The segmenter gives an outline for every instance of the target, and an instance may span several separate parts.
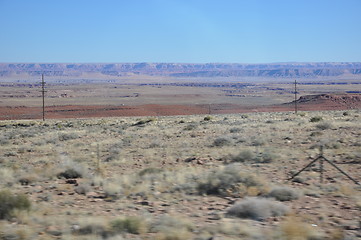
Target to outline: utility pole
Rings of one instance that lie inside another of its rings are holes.
[[[295,114],[297,114],[297,109],[298,111],[297,106],[297,82],[295,79],[294,86],[294,92],[295,100],[294,98],[295,108]]]
[[[42,116],[44,122],[45,120],[45,85],[44,78],[44,74],[42,74],[42,83],[41,81],[42,88],[41,93],[42,91]]]

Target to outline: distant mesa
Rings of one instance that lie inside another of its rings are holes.
[[[78,76],[84,73],[99,73],[108,76],[124,76],[128,74],[137,74],[159,76],[188,77],[276,77],[297,78],[301,77],[305,78],[318,77],[361,75],[361,63],[344,62],[340,63],[331,63],[325,62],[323,63],[283,63],[261,64],[213,63],[200,64],[182,63],[109,63],[105,64],[81,63],[10,63],[0,63],[0,77],[12,76],[14,75],[27,74],[31,76],[44,74],[50,76]]]
[[[331,105],[338,106],[336,105],[342,106],[346,106],[350,108],[359,108],[361,105],[361,94],[318,94],[316,95],[309,95],[301,96],[296,102],[301,105],[313,104],[325,105],[323,106]],[[290,104],[292,103],[287,103]]]

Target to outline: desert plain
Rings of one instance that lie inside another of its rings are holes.
[[[91,77],[82,75],[77,77],[46,75],[45,112],[46,120],[42,121],[41,75],[6,75],[2,77],[0,92],[0,167],[0,239],[261,239],[361,239],[361,191],[360,185],[361,144],[360,82],[357,76],[345,77],[324,76],[315,78],[297,78],[297,100],[295,104],[294,77],[199,77],[178,75],[174,76],[132,74],[124,76],[97,76],[92,73]],[[323,161],[310,162],[322,156],[331,162]]]

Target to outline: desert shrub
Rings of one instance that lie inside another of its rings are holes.
[[[219,137],[217,138],[213,141],[213,142],[212,146],[219,147],[231,145],[231,140],[229,138],[225,137]]]
[[[24,131],[19,135],[19,137],[24,138],[28,138],[35,137],[37,133],[36,130],[30,129],[32,130]]]
[[[81,178],[82,176],[82,174],[80,172],[73,168],[69,168],[65,170],[58,173],[57,176],[59,178],[64,178],[68,179],[75,178]]]
[[[253,229],[246,225],[240,224],[238,222],[234,221],[221,221],[216,227],[212,227],[212,228],[208,230],[213,235],[219,233],[232,236],[239,237],[244,237],[241,239],[254,239],[250,236]]]
[[[158,233],[155,237],[156,240],[184,240],[193,239],[191,238],[192,234],[191,233],[183,229],[179,230],[175,229],[169,229],[169,230],[162,232]]]
[[[191,235],[190,231],[192,230],[192,224],[188,221],[179,217],[175,217],[167,215],[163,215],[151,222],[150,225],[149,231],[155,233],[159,233],[156,235],[156,239],[163,240],[184,240],[191,239]]]
[[[203,120],[205,121],[209,121],[213,119],[212,118],[211,116],[207,116],[206,117],[205,116]]]
[[[9,190],[4,190],[0,191],[0,219],[5,219],[11,216],[14,210],[30,210],[31,205],[30,201],[27,197],[26,195],[21,195],[23,194],[16,195],[12,194]]]
[[[188,131],[190,131],[195,129],[199,126],[198,125],[194,123],[191,123],[189,124],[183,128],[183,130]]]
[[[271,151],[267,150],[263,151],[265,152],[262,152],[256,157],[255,162],[260,163],[270,163],[272,162],[279,157],[278,155]]]
[[[147,231],[147,227],[145,221],[138,217],[126,217],[122,219],[118,219],[111,221],[110,225],[112,230],[117,233],[128,232],[126,233],[138,234],[143,233]]]
[[[38,234],[36,230],[29,226],[22,225],[18,224],[9,223],[1,223],[0,228],[0,239],[3,240],[23,240],[38,239]]]
[[[64,132],[63,133],[59,133],[58,137],[60,141],[65,141],[79,138],[79,135],[77,133],[73,132],[68,133]]]
[[[233,164],[231,164],[222,169],[218,170],[210,171],[203,181],[202,180],[198,181],[197,190],[199,194],[205,194],[227,196],[242,196],[247,194],[248,188],[253,187],[259,188],[259,193],[263,192],[263,183],[257,178],[254,175],[243,173],[239,167]]]
[[[6,136],[1,136],[0,139],[0,145],[5,145],[9,143],[9,138]]]
[[[55,175],[59,178],[71,179],[72,178],[82,178],[86,176],[88,176],[87,167],[84,165],[74,161],[70,159],[67,159],[63,161],[61,165],[57,166],[56,172],[57,174]]]
[[[10,186],[14,184],[15,180],[14,175],[14,170],[10,168],[1,167],[3,168],[0,168],[0,183],[1,185],[5,185]]]
[[[121,188],[118,184],[112,183],[106,182],[108,183],[104,183],[103,189],[107,198],[110,200],[118,199],[119,197],[120,191],[121,193]]]
[[[143,120],[141,120],[133,124],[132,126],[143,126],[148,123],[153,122],[156,120],[152,118],[151,119]]]
[[[229,130],[231,134],[232,133],[238,133],[242,131],[242,129],[237,127],[234,127]]]
[[[237,203],[227,210],[226,216],[232,216],[242,218],[248,218],[261,221],[269,217],[282,216],[289,212],[289,208],[282,203],[274,201],[269,199],[261,198],[247,198]]]
[[[108,238],[114,235],[112,230],[111,229],[108,225],[107,221],[101,218],[79,218],[78,223],[72,226],[72,230],[71,232],[73,235],[72,240],[74,237],[74,235],[94,235],[103,237],[100,239],[110,239]],[[85,239],[94,239],[89,236],[90,237]]]
[[[262,146],[266,144],[265,140],[261,139],[253,139],[251,143],[251,146]]]
[[[324,135],[323,134],[323,133],[319,131],[314,131],[316,132],[311,132],[310,136],[312,137],[316,137]]]
[[[80,225],[73,229],[72,233],[76,235],[98,235],[104,237],[102,238],[106,238],[112,235],[112,234],[110,230],[105,224],[106,223],[102,223],[94,221],[89,221],[89,220],[82,223]]]
[[[74,190],[76,193],[85,195],[85,194],[89,192],[91,188],[90,187],[88,184],[81,184],[77,186],[76,186]]]
[[[291,216],[293,217],[288,217],[283,221],[281,222],[279,227],[280,231],[278,238],[283,239],[295,239],[314,240],[320,240],[325,239],[325,238],[321,232],[319,231],[314,230],[310,225],[302,221],[298,218]],[[344,239],[343,237],[341,238],[335,238],[334,236],[326,239],[331,239],[335,240],[340,239]]]
[[[162,146],[159,141],[155,140],[157,141],[153,141],[153,142],[149,144],[148,148],[158,148]]]
[[[157,174],[163,172],[163,169],[157,168],[146,168],[142,170],[138,173],[139,176],[143,176],[151,174]]]
[[[22,185],[28,185],[39,180],[39,176],[37,174],[33,173],[23,173],[25,174],[20,174],[22,175],[18,178],[18,182]]]
[[[285,186],[283,187],[275,187],[269,192],[268,197],[271,197],[277,199],[275,200],[284,201],[289,201],[298,199],[300,196],[300,194],[295,190],[289,187],[285,187]]]
[[[121,152],[121,149],[123,145],[121,142],[117,142],[119,143],[112,144],[109,148],[108,153],[108,155],[104,161],[107,162],[109,162],[117,159],[117,157],[118,159]]]
[[[231,161],[236,162],[243,162],[252,161],[255,157],[255,156],[252,151],[248,150],[244,150],[239,153],[240,154],[230,156],[231,160]]]
[[[327,122],[323,122],[318,124],[317,123],[316,128],[317,128],[321,130],[324,130],[332,128],[332,124]]]
[[[323,120],[323,118],[319,116],[314,116],[316,117],[312,117],[310,120],[310,122],[319,122]]]
[[[274,160],[279,157],[274,153],[272,151],[266,150],[256,155],[252,151],[248,150],[244,150],[239,153],[240,154],[234,155],[230,155],[228,158],[233,162],[240,162],[259,163],[270,163],[274,161]]]
[[[305,117],[307,114],[304,112],[299,112],[296,114],[302,117]]]

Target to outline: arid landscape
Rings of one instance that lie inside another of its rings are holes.
[[[217,240],[221,239],[324,240],[361,239],[361,143],[361,125],[360,64],[348,63],[245,65],[238,64],[139,64],[0,64],[0,132],[0,239],[100,239]],[[45,121],[42,120],[41,76],[44,72],[45,80]],[[318,161],[303,169],[320,155],[331,161]],[[295,79],[297,93],[295,102]]]
[[[298,107],[302,110],[337,110],[360,109],[361,77],[361,65],[357,63],[323,63],[245,64],[167,64],[138,63],[140,64],[0,64],[0,119],[6,120],[15,119],[38,119],[42,117],[41,77],[44,73],[45,87],[45,115],[49,118],[73,118],[119,116],[151,116],[236,113],[250,112],[285,111],[294,111],[293,103],[295,90],[294,81],[297,81],[297,98],[304,96],[299,101]]]

